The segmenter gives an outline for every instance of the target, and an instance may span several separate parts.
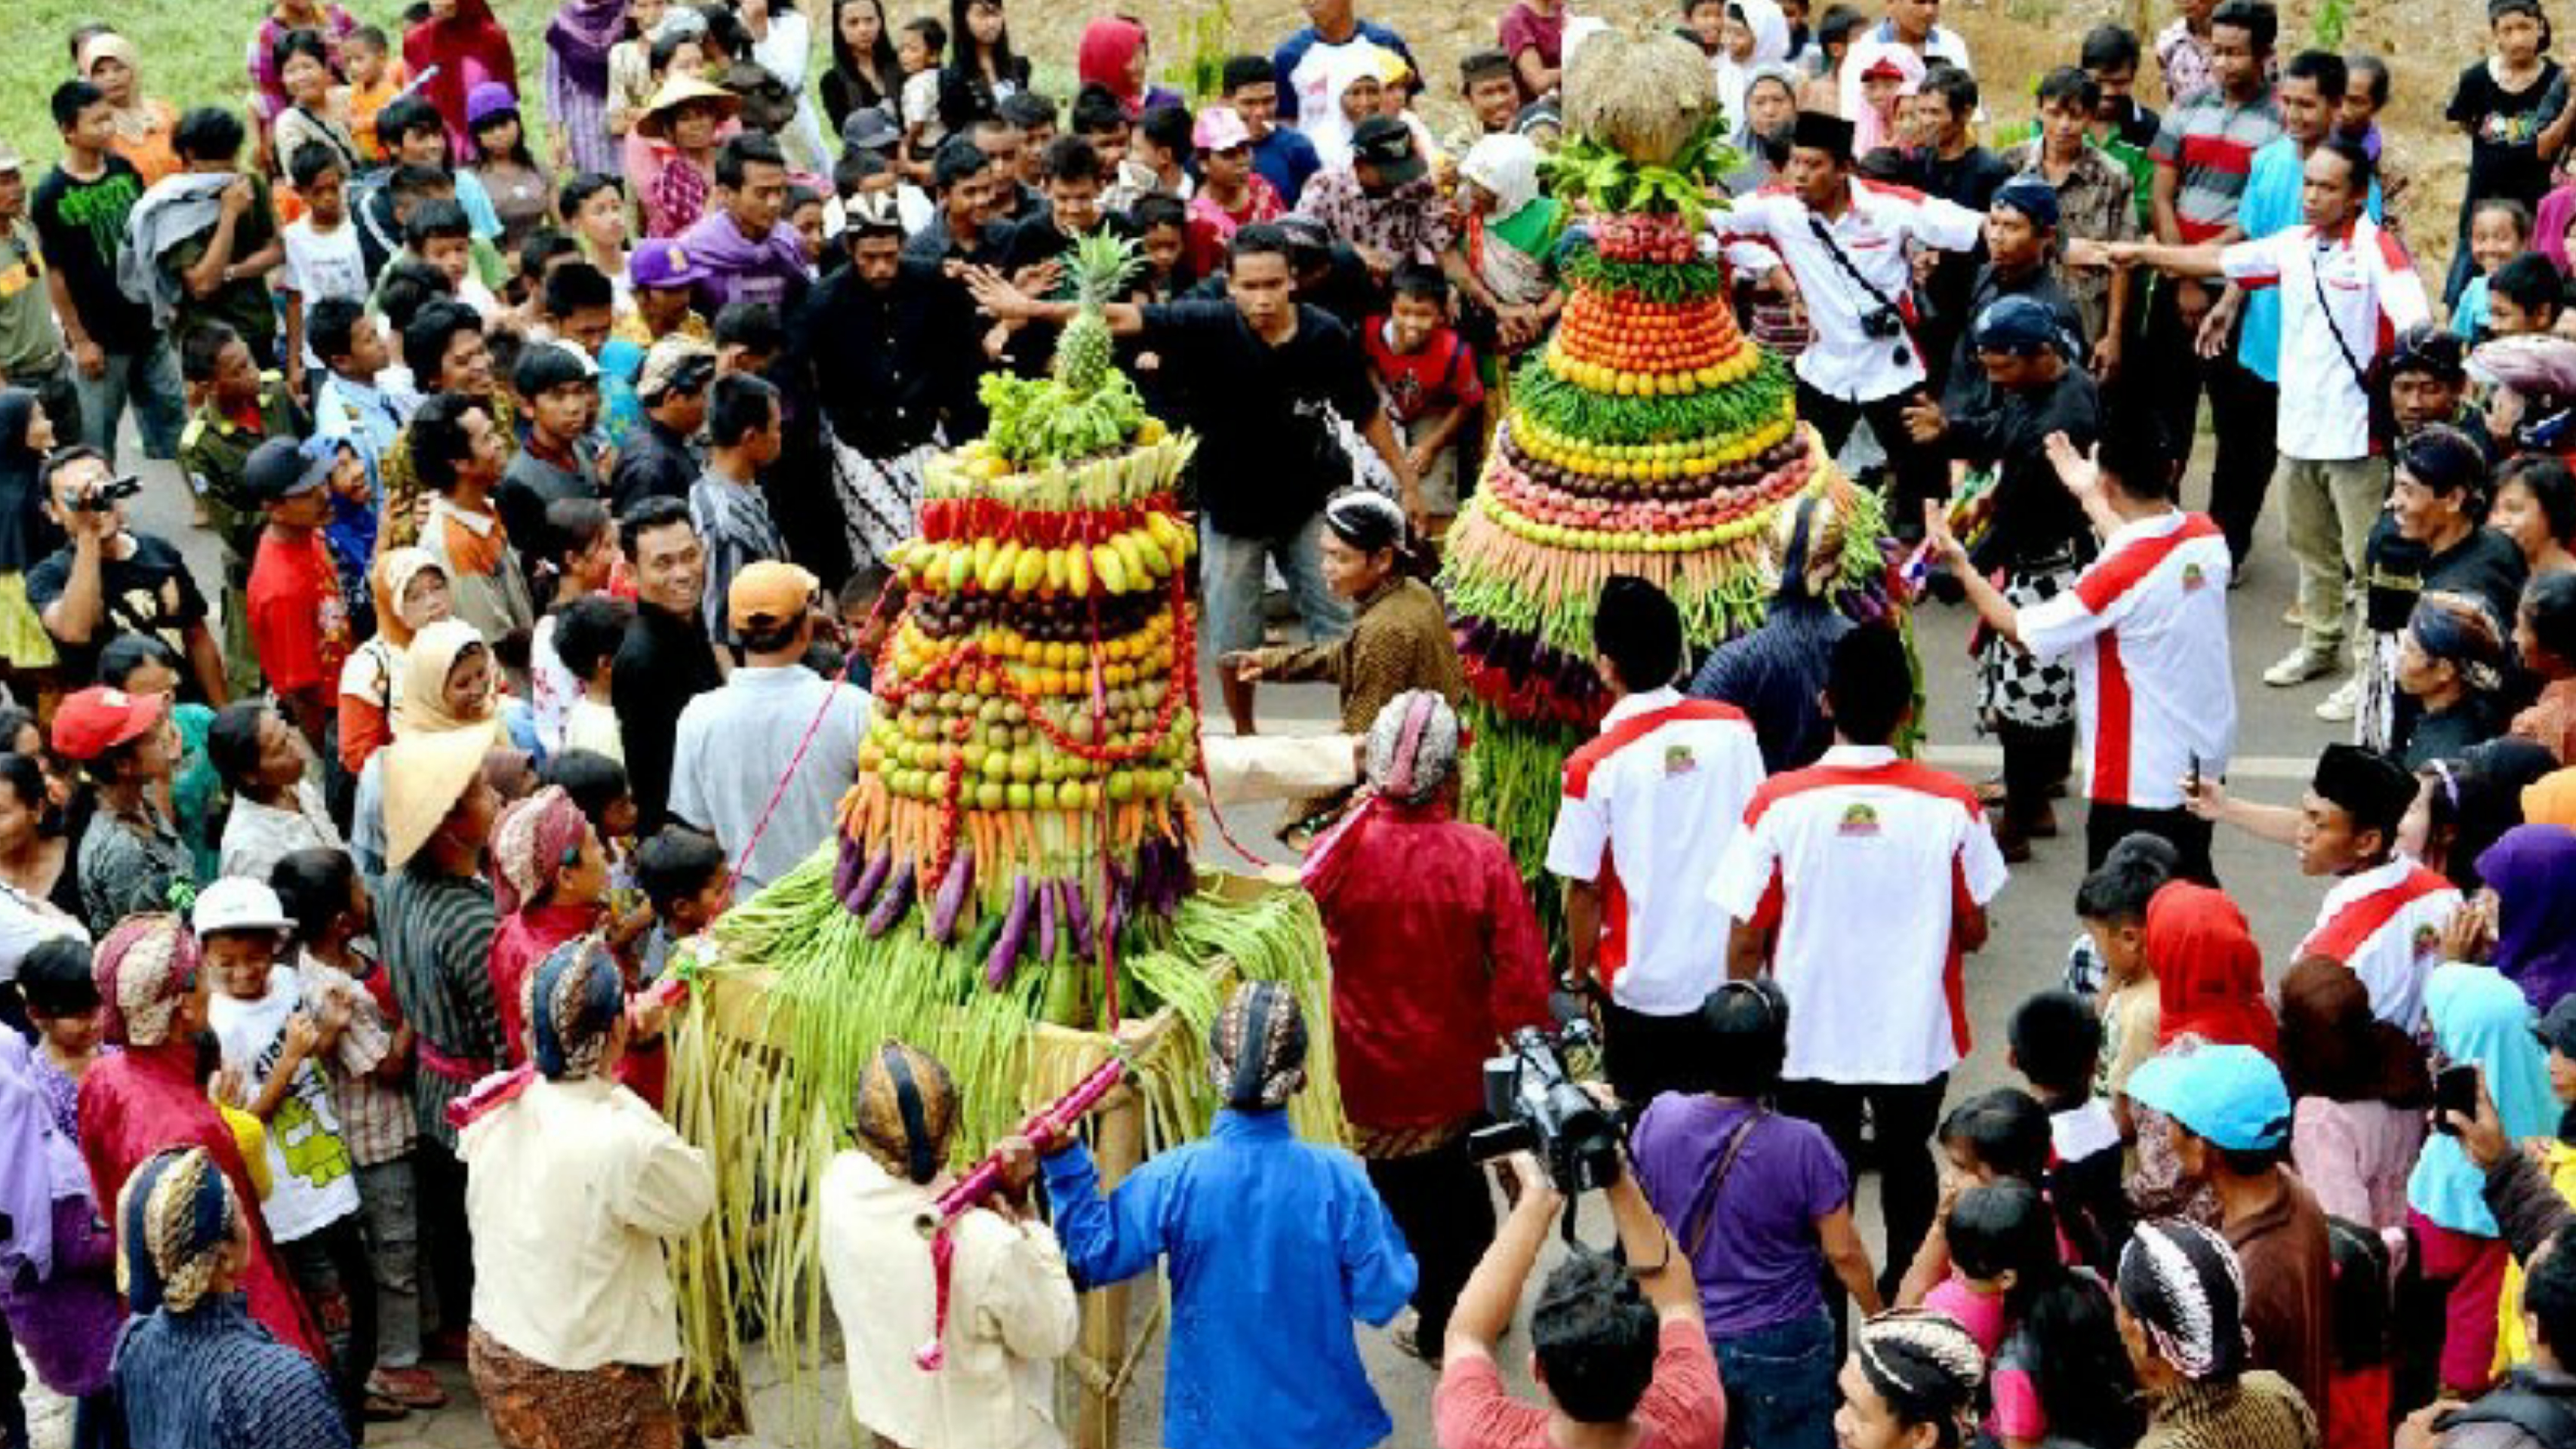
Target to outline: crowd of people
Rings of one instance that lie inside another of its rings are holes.
[[[1001,0],[898,18],[878,0],[565,0],[539,35],[511,35],[482,0],[362,17],[326,0],[272,0],[233,94],[166,98],[113,22],[74,30],[44,137],[0,142],[0,1039],[0,1447],[336,1446],[447,1402],[454,1361],[507,1449],[687,1443],[668,1380],[682,1356],[666,1254],[717,1209],[709,1164],[663,1117],[675,952],[834,836],[929,458],[983,430],[982,378],[1043,373],[1068,320],[1067,248],[1105,232],[1141,259],[1105,319],[1151,410],[1194,433],[1199,629],[1231,720],[1210,758],[1251,759],[1259,681],[1329,681],[1341,728],[1283,822],[1332,956],[1330,1023],[1274,983],[1241,987],[1212,1028],[1216,1126],[1106,1189],[1078,1140],[1003,1142],[1005,1191],[958,1222],[943,1275],[915,1230],[962,1153],[958,1084],[919,1044],[883,1043],[858,1075],[848,1148],[818,1169],[815,1268],[836,1308],[852,1418],[883,1446],[1048,1446],[1080,1289],[1169,1273],[1165,1444],[1357,1449],[1392,1432],[1353,1324],[1439,1368],[1430,1412],[1442,1446],[2576,1448],[2576,307],[2568,304],[2576,115],[2539,0],[2488,0],[2486,45],[2447,101],[2471,158],[2458,218],[2425,216],[2381,58],[2290,47],[2269,0],[2191,0],[2152,38],[2103,24],[2043,75],[1982,78],[1936,1],[1685,0],[1675,34],[1708,62],[1735,154],[1702,239],[1750,332],[1794,362],[1799,412],[1891,510],[1921,604],[1974,613],[1976,714],[2003,767],[1975,784],[1914,761],[1921,669],[1901,631],[1834,610],[1856,526],[1821,492],[1779,510],[1777,592],[1760,627],[1695,658],[1673,599],[1630,576],[1600,590],[1593,649],[1609,713],[1570,760],[1543,861],[1460,819],[1467,682],[1431,569],[1593,219],[1543,180],[1595,20],[1516,0],[1486,46],[1437,68],[1349,0],[1306,0],[1307,26],[1176,91],[1141,21],[1090,19],[1070,57],[1017,48]],[[1540,1286],[1528,1325],[1541,1403],[1508,1394],[1497,1352],[1571,1189],[1528,1156],[1488,1175],[1486,1058],[1579,1013],[1597,1018],[1620,1146],[1596,1170],[1620,1253],[1578,1248]],[[2009,1015],[2010,1087],[1950,1100],[1973,1039],[1962,962],[2071,795],[2086,837],[2065,980]],[[2255,526],[2275,494],[2296,576],[2295,646],[2260,674],[2341,732],[2295,804],[2235,795],[2237,585],[2280,562]],[[2219,825],[2286,848],[2320,904],[2276,986],[2211,861]],[[1299,1143],[1285,1113],[1329,1029],[1349,1140]],[[136,447],[186,480],[167,500],[123,466]],[[1878,1252],[1854,1222],[1860,1174],[1879,1175]],[[1274,576],[1309,638],[1271,642]],[[1563,899],[1562,956],[1532,906],[1533,883]]]

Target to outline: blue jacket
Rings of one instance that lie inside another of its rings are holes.
[[[1285,1112],[1245,1113],[1220,1111],[1209,1136],[1150,1159],[1103,1200],[1094,1163],[1078,1142],[1042,1163],[1058,1236],[1077,1282],[1088,1289],[1134,1277],[1168,1255],[1173,1307],[1162,1438],[1167,1449],[1359,1449],[1383,1441],[1394,1428],[1363,1370],[1350,1326],[1354,1318],[1383,1327],[1408,1303],[1418,1279],[1414,1260],[1357,1160],[1347,1153],[1295,1141]]]

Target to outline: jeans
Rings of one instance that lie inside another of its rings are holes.
[[[378,1325],[374,1276],[359,1215],[350,1215],[302,1237],[279,1245],[280,1258],[317,1320],[331,1349],[334,1386],[355,1439],[364,1426],[365,1387],[376,1365]]]
[[[1282,538],[1245,538],[1219,531],[1203,514],[1200,525],[1204,614],[1202,647],[1220,654],[1253,649],[1261,643],[1265,561],[1276,560],[1309,637],[1317,642],[1338,637],[1351,628],[1350,606],[1332,594],[1321,572],[1322,515],[1319,511],[1294,533]]]
[[[418,1205],[413,1159],[406,1155],[388,1162],[358,1167],[356,1174],[368,1247],[372,1257],[378,1301],[378,1362],[386,1368],[405,1369],[417,1366],[421,1359],[422,1311],[419,1275]]]
[[[1712,1343],[1727,1401],[1725,1449],[1834,1449],[1832,1418],[1841,1398],[1835,1382],[1842,1355],[1831,1317],[1820,1312],[1780,1324],[1713,1337]]]
[[[2311,460],[2282,457],[2278,466],[2278,486],[2283,490],[2288,544],[2299,569],[2298,599],[2304,617],[2303,644],[2310,651],[2331,655],[2340,651],[2348,638],[2347,621],[2359,604],[2366,572],[2366,547],[2372,526],[2387,504],[2391,469],[2387,459]]]
[[[94,380],[74,368],[74,387],[79,398],[81,436],[113,459],[122,415],[129,404],[133,407],[146,456],[158,460],[175,459],[186,416],[183,385],[175,349],[166,337],[156,340],[147,352],[107,356],[104,374]]]
[[[1812,1122],[1822,1129],[1857,1177],[1864,1112],[1874,1131],[1887,1255],[1881,1273],[1882,1298],[1890,1299],[1931,1226],[1938,1201],[1938,1179],[1931,1149],[1946,1089],[1946,1072],[1925,1082],[1906,1084],[1847,1084],[1817,1081],[1782,1082],[1777,1101],[1781,1113]]]
[[[1365,1165],[1371,1182],[1413,1254],[1420,1272],[1411,1304],[1417,1314],[1416,1341],[1425,1357],[1438,1356],[1454,1304],[1476,1265],[1494,1240],[1496,1224],[1486,1175],[1469,1154],[1467,1138],[1462,1135],[1436,1150],[1400,1158],[1368,1160]]]

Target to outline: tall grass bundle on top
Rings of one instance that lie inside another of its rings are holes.
[[[1567,131],[1613,148],[1640,165],[1662,165],[1672,160],[1720,106],[1709,61],[1694,46],[1667,32],[1641,38],[1613,28],[1584,39],[1569,63],[1563,86],[1563,118]]]

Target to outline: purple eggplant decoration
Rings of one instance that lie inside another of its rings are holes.
[[[973,874],[973,857],[970,851],[960,849],[954,853],[948,872],[939,887],[933,906],[930,927],[932,939],[944,946],[953,940],[964,903],[971,890]]]
[[[1032,904],[1031,882],[1025,874],[1016,880],[1009,913],[985,963],[985,975],[988,986],[997,991],[1008,986],[1026,938]]]
[[[883,936],[909,907],[915,888],[916,873],[914,864],[907,862],[898,869],[883,895],[876,903],[866,922],[867,934],[872,938]]]
[[[1038,936],[1037,959],[1042,963],[1052,962],[1057,954],[1058,930],[1057,922],[1058,900],[1054,880],[1041,880],[1035,888],[1038,917]]]
[[[890,847],[879,853],[860,875],[852,893],[843,899],[854,914],[865,914],[874,902],[892,873],[894,854]]]

